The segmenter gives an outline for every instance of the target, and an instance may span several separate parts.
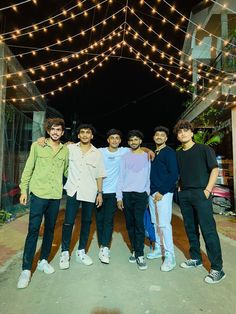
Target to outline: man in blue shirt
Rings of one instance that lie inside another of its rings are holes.
[[[147,259],[153,259],[161,257],[164,255],[164,261],[161,267],[161,271],[171,271],[176,265],[173,241],[171,220],[172,216],[172,205],[173,195],[178,177],[178,170],[175,150],[165,144],[169,134],[169,130],[165,127],[159,126],[154,129],[154,134],[153,138],[156,145],[156,155],[151,164],[150,185],[149,207],[150,209],[152,223],[154,223],[156,240],[154,250],[147,254]]]

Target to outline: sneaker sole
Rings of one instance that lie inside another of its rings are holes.
[[[196,268],[204,266],[202,265],[204,264],[200,264],[195,266],[182,266],[181,264],[178,266],[184,269]]]
[[[19,287],[17,284],[17,289],[24,289],[28,287],[30,283],[30,279],[27,284],[28,285],[26,285],[22,287]]]
[[[176,265],[174,266],[170,269],[166,270],[161,268],[159,269],[163,272],[169,272],[175,269],[176,267]]]
[[[216,284],[220,283],[224,278],[225,280],[226,275],[224,275],[220,280],[216,281],[208,282],[205,280],[204,281],[205,283],[210,284]]]
[[[62,267],[59,265],[60,270],[64,270],[69,269],[70,265],[67,267]]]
[[[100,262],[103,264],[109,264],[111,262],[107,262],[103,261],[100,259]]]
[[[136,263],[136,260],[132,261],[133,260],[129,260],[128,259],[129,263],[133,264]]]
[[[151,257],[147,255],[147,259],[151,260],[154,259],[162,258],[162,255],[153,257]]]
[[[148,267],[139,267],[138,265],[138,269],[144,271],[142,270],[147,270]]]
[[[76,257],[76,262],[83,265],[88,266],[90,266],[94,263],[92,262],[88,264],[84,263],[81,259],[77,258]]]

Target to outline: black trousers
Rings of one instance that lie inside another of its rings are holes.
[[[98,242],[99,246],[108,247],[110,246],[110,244],[112,236],[114,223],[114,216],[117,206],[116,194],[114,193],[104,193],[103,196],[103,203],[101,207],[97,208],[96,209],[96,218],[97,232]]]
[[[179,201],[182,214],[186,231],[190,246],[190,255],[192,259],[202,259],[200,251],[199,230],[199,225],[205,244],[208,257],[211,263],[211,268],[215,270],[221,270],[223,265],[221,249],[219,238],[216,228],[216,224],[213,215],[212,203],[211,198],[207,199],[202,189],[190,189],[179,192]]]
[[[144,213],[147,206],[148,196],[146,192],[141,193],[135,192],[123,192],[123,197],[124,213],[126,221],[126,227],[128,232],[129,238],[131,245],[131,250],[135,252],[135,257],[144,256],[144,242],[145,238],[144,219]]]
[[[60,203],[60,199],[43,199],[31,193],[30,198],[30,209],[29,220],[28,233],[26,239],[24,248],[22,270],[31,270],[34,256],[35,254],[38,237],[41,223],[44,215],[44,230],[43,239],[40,256],[40,260],[44,259],[47,260],[50,253],[54,235],[54,230],[59,210]]]
[[[82,205],[82,214],[81,221],[80,236],[78,249],[81,250],[81,249],[85,249],[88,241],[90,229],[90,227],[92,219],[92,213],[95,206],[95,204],[91,202],[82,201],[78,201],[76,198],[76,194],[72,197],[71,197],[67,195],[67,199],[65,216],[63,225],[62,230],[62,252],[65,251],[69,251],[72,233],[73,228],[75,220],[79,208],[80,202]]]

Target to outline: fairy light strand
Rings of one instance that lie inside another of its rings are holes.
[[[89,47],[85,47],[87,48],[83,48],[78,51],[73,52],[70,54],[57,59],[51,60],[48,62],[35,66],[36,67],[31,67],[20,72],[23,74],[24,73],[32,73],[32,71],[36,71],[41,69],[42,65],[45,68],[52,66],[54,64],[58,64],[62,63],[64,58],[71,59],[76,55],[78,55],[80,54],[87,49],[89,49]],[[119,29],[123,29],[123,27],[124,23],[122,23],[102,38],[98,41],[94,43],[96,43],[99,45],[102,41],[106,41],[106,40],[111,38],[113,33],[117,31]],[[18,75],[18,73],[19,71],[11,73],[10,73],[10,77],[12,75]],[[3,74],[5,75],[0,75],[0,77],[9,75],[9,74]]]

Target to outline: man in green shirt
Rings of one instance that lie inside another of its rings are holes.
[[[45,129],[49,136],[46,141],[46,145],[42,146],[36,142],[32,144],[29,156],[26,163],[22,176],[20,186],[21,192],[20,203],[24,205],[28,202],[28,193],[30,193],[30,209],[28,233],[26,238],[23,256],[22,272],[19,278],[17,288],[26,288],[30,281],[32,264],[35,252],[41,223],[44,215],[44,224],[45,228],[44,233],[40,257],[38,264],[37,269],[47,274],[53,273],[54,269],[47,261],[51,248],[53,239],[54,229],[59,210],[60,200],[62,198],[63,184],[63,175],[67,177],[68,165],[68,148],[60,143],[60,139],[64,133],[65,124],[63,119],[57,118],[47,119],[45,123]]]

